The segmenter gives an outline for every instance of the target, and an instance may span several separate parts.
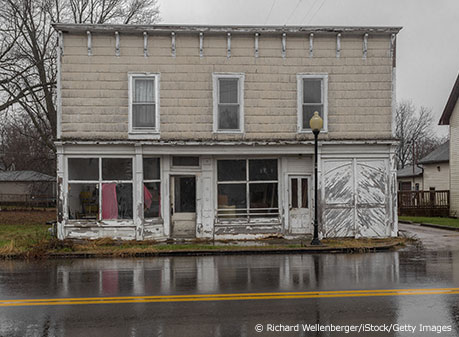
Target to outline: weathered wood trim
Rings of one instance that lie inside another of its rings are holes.
[[[339,58],[341,54],[341,33],[338,33],[336,37],[336,57]]]
[[[286,56],[286,33],[282,33],[282,57],[285,58]]]
[[[92,35],[90,31],[88,31],[86,32],[87,36],[87,50],[88,56],[91,56],[92,54]]]
[[[202,58],[204,56],[203,51],[203,42],[204,36],[203,32],[200,32],[199,35],[199,56]]]
[[[148,34],[145,30],[143,33],[143,49],[144,57],[148,57]]]
[[[175,32],[171,32],[171,53],[172,57],[176,57],[176,37]]]
[[[56,87],[56,108],[57,112],[56,121],[56,139],[60,139],[62,135],[62,76],[62,59],[64,51],[63,33],[60,31],[58,32],[57,57],[57,67],[56,82],[57,80]]]
[[[115,56],[119,57],[120,55],[120,35],[118,31],[116,31],[115,34]]]
[[[368,33],[365,33],[363,37],[363,59],[366,59],[367,58],[368,42]]]
[[[231,33],[227,33],[227,58],[230,58],[231,56]]]
[[[90,24],[77,24],[55,23],[52,26],[57,30],[61,30],[65,32],[83,32],[88,30],[99,33],[108,33],[116,31],[122,31],[123,33],[140,34],[144,31],[167,34],[173,31],[183,33],[198,33],[201,31],[205,33],[213,33],[217,34],[231,32],[231,33],[252,34],[258,32],[262,34],[271,33],[294,33],[298,34],[311,33],[320,33],[329,34],[344,33],[348,34],[351,33],[360,34],[366,32],[374,34],[385,34],[398,33],[403,27],[389,26],[317,26],[313,27],[309,26],[245,26],[231,25],[227,26],[219,25],[148,25],[132,25]]]

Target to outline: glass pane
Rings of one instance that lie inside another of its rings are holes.
[[[173,157],[172,160],[172,165],[175,166],[199,166],[199,157],[181,156],[179,157]]]
[[[154,182],[150,183],[144,183],[144,218],[155,218],[160,217],[160,182]]]
[[[322,90],[321,88],[322,84],[322,80],[320,79],[303,79],[303,103],[322,103],[322,98],[321,100],[322,94]]]
[[[238,209],[243,208],[243,209],[247,208],[246,195],[246,184],[218,184],[218,209]],[[223,214],[227,214],[226,212]]]
[[[238,103],[238,79],[234,78],[223,78],[219,79],[219,103]]]
[[[102,176],[103,180],[132,180],[132,158],[102,158]]]
[[[297,178],[293,178],[292,180],[291,178],[291,187],[290,191],[291,197],[291,207],[294,208],[298,208],[298,180]]]
[[[160,159],[158,158],[143,158],[143,174],[144,180],[151,180],[160,179]]]
[[[85,184],[73,183],[68,185],[68,203],[69,219],[98,219],[99,205],[99,193],[98,184]]]
[[[175,177],[175,193],[174,197],[175,203],[175,212],[196,212],[196,183],[195,177]]]
[[[132,219],[133,215],[133,202],[132,183],[124,183],[120,184],[112,183],[108,183],[106,184],[102,184],[102,219]]]
[[[278,208],[278,196],[277,183],[258,183],[254,184],[250,184],[249,186],[250,204],[250,208]]]
[[[154,81],[155,80],[151,78],[145,79],[140,79],[138,78],[134,80],[135,86],[135,93],[133,102],[154,102],[155,100]]]
[[[246,160],[217,160],[217,171],[218,181],[246,181]]]
[[[249,180],[252,181],[275,180],[277,180],[277,159],[257,159],[255,160],[249,160]]]
[[[68,158],[68,180],[99,180],[99,162],[98,158]]]
[[[304,208],[308,208],[308,179],[304,178],[302,180],[301,178],[302,188],[302,200],[301,207]]]
[[[133,104],[132,108],[133,108],[132,112],[133,120],[133,127],[147,127],[154,128],[156,123],[155,118],[156,120],[155,113],[155,104]]]
[[[218,110],[219,110],[218,123],[218,130],[239,130],[239,105],[219,105]]]
[[[318,111],[321,118],[323,118],[323,106],[321,105],[303,105],[303,129],[310,129],[310,120],[314,114],[315,111]]]

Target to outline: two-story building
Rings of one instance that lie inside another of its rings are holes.
[[[396,180],[394,125],[395,91],[395,44],[398,27],[271,27],[155,25],[151,26],[54,24],[59,34],[58,97],[58,134],[57,138],[59,199],[58,238],[91,238],[108,237],[139,240],[172,238],[243,239],[270,236],[298,236],[312,233],[313,211],[313,169],[314,143],[309,121],[316,110],[325,121],[319,137],[319,214],[320,232],[323,237],[385,237],[397,235]]]

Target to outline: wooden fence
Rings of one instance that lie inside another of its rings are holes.
[[[398,191],[398,215],[407,216],[441,217],[445,217],[449,216],[450,204],[450,195],[449,190],[441,190],[437,191]]]
[[[36,207],[39,208],[44,207],[42,208],[49,207],[55,207],[56,203],[56,198],[48,195],[42,195],[20,194],[0,194],[0,208],[3,207],[14,206],[19,207],[32,208]]]

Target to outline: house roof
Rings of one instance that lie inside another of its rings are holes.
[[[4,171],[0,173],[0,182],[51,182],[56,180],[55,177],[50,176],[39,172],[33,171]]]
[[[413,173],[413,166],[406,166],[406,167],[397,171],[397,178],[406,178],[415,176],[419,176],[423,173],[421,168],[416,166],[415,165],[414,174]]]
[[[419,159],[419,164],[428,164],[444,162],[449,162],[449,147],[450,145],[449,140],[438,147],[420,160]]]
[[[262,34],[265,33],[356,33],[387,34],[397,34],[403,27],[387,26],[267,26],[263,25],[259,26],[221,25],[183,25],[171,24],[167,25],[163,24],[148,25],[92,24],[78,24],[54,23],[53,26],[57,31],[80,33],[86,33],[87,31],[99,33],[112,33],[117,32],[142,34],[143,32],[166,33],[176,32],[185,33],[258,33]]]
[[[457,102],[459,97],[459,73],[458,75],[452,90],[445,107],[439,122],[439,125],[449,125],[450,123],[450,118]]]

